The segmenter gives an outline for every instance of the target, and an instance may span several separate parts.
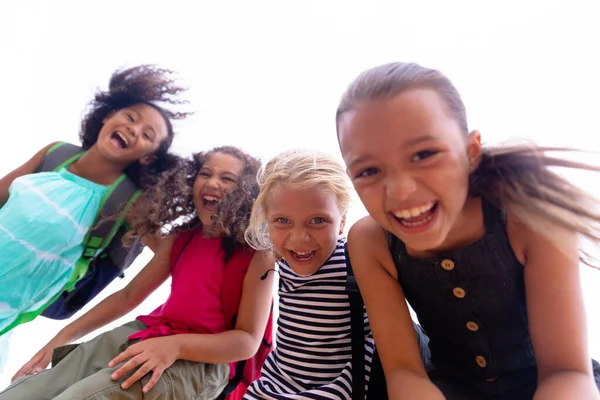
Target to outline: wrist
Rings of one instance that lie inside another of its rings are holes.
[[[183,350],[182,335],[172,335],[168,337],[170,341],[171,341],[175,359],[181,359],[181,357]]]

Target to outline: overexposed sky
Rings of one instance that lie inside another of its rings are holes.
[[[523,135],[543,145],[567,145],[600,151],[598,96],[600,89],[600,60],[596,57],[600,27],[596,17],[600,8],[598,1],[508,0],[501,2],[459,0],[447,1],[313,0],[159,1],[153,0],[55,1],[0,2],[0,139],[0,175],[6,174],[51,140],[77,141],[81,114],[96,88],[106,88],[109,76],[118,67],[153,62],[178,71],[189,86],[190,107],[198,113],[179,125],[174,149],[183,154],[231,143],[265,159],[290,147],[320,148],[338,155],[333,119],[338,100],[347,83],[361,70],[388,61],[414,61],[443,70],[456,84],[466,102],[470,126],[481,130],[484,142],[495,143]],[[16,370],[44,345],[65,323],[40,318],[14,331],[9,362],[0,380],[2,389]],[[591,352],[600,359],[599,272],[583,268],[582,277],[588,311]],[[164,301],[169,291],[166,284],[136,311],[113,324],[112,328],[152,309]],[[123,279],[114,282],[102,296],[124,286],[152,255],[146,250]],[[572,179],[600,196],[597,182],[573,175]],[[351,219],[361,217],[365,212],[357,203]]]

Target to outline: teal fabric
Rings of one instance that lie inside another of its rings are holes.
[[[0,210],[0,330],[8,326],[21,314],[38,309],[60,292],[73,272],[76,263],[83,251],[82,241],[93,223],[104,196],[108,188],[88,181],[63,169],[57,172],[45,172],[27,175],[15,179],[10,188],[8,201]]]

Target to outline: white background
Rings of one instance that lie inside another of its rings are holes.
[[[459,88],[467,107],[470,127],[480,129],[487,144],[525,135],[544,145],[564,145],[600,150],[598,115],[600,80],[598,6],[596,1],[506,0],[502,2],[457,0],[449,1],[306,0],[172,1],[24,1],[0,3],[0,175],[6,174],[47,143],[58,140],[76,142],[82,113],[96,88],[106,88],[110,74],[118,67],[154,62],[179,72],[191,89],[188,96],[196,115],[178,126],[175,148],[181,155],[225,144],[234,144],[264,159],[290,147],[320,148],[339,155],[334,129],[334,112],[343,87],[362,69],[387,61],[413,61],[443,70]],[[14,330],[8,364],[0,380],[0,389],[7,385],[11,376],[65,324],[41,318]],[[599,272],[582,267],[582,280],[588,312],[591,353],[600,359]],[[169,288],[167,283],[141,307],[105,329],[109,329],[153,309],[167,298]],[[124,286],[152,255],[146,250],[123,279],[112,283],[103,296]],[[571,177],[597,195],[599,177]],[[352,210],[352,222],[365,213],[357,203]]]

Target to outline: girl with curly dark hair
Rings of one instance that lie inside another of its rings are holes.
[[[94,223],[107,193],[111,193],[111,186],[127,178],[143,190],[150,188],[160,177],[179,165],[178,158],[168,153],[174,135],[171,119],[183,118],[187,114],[168,111],[161,103],[179,104],[175,97],[184,90],[173,79],[171,71],[151,66],[140,66],[115,72],[111,78],[108,91],[98,92],[89,107],[89,111],[82,121],[81,138],[83,151],[55,171],[35,173],[47,155],[61,144],[52,143],[42,149],[24,164],[0,179],[0,311],[0,341],[8,338],[1,333],[9,332],[16,324],[32,319],[61,292],[76,269],[77,262],[82,256],[86,235]],[[0,355],[0,371],[6,358]]]
[[[54,354],[53,367],[34,376],[20,379],[0,395],[0,400],[18,398],[87,399],[140,398],[180,399],[184,398],[215,399],[221,394],[235,368],[235,362],[253,357],[261,343],[269,315],[274,276],[266,272],[274,266],[274,257],[271,251],[255,251],[246,244],[244,235],[258,191],[257,174],[260,162],[234,147],[220,147],[208,152],[195,155],[185,168],[161,181],[154,189],[154,201],[150,202],[146,223],[140,217],[131,227],[139,233],[155,233],[161,225],[171,225],[171,232],[161,243],[152,260],[127,287],[107,298],[86,314],[63,329],[19,371],[16,377],[39,372],[47,366]],[[163,283],[171,275],[171,292],[166,302],[152,313],[77,346],[65,356],[69,347],[61,347],[130,312]],[[243,276],[234,294],[224,291],[225,270],[238,269]],[[224,298],[239,296],[239,306],[234,325],[226,319]]]

